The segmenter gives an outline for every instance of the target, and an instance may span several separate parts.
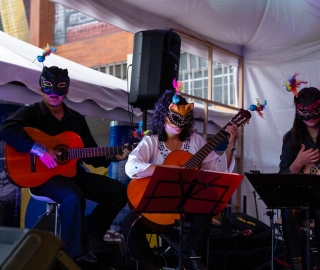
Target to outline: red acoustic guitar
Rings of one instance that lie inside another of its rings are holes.
[[[76,173],[76,163],[78,159],[101,156],[110,156],[122,153],[124,146],[104,147],[84,148],[83,143],[79,135],[70,131],[61,133],[55,136],[50,136],[39,130],[34,128],[26,127],[25,130],[33,139],[49,148],[59,151],[61,154],[59,157],[57,168],[49,169],[40,161],[39,157],[29,153],[22,153],[15,150],[10,146],[2,142],[4,151],[3,151],[5,171],[12,183],[18,186],[28,188],[38,186],[46,182],[47,180],[56,175],[62,175],[68,177],[73,177]],[[133,146],[129,146],[130,150],[134,147]]]
[[[227,125],[223,128],[202,147],[198,152],[193,155],[188,152],[180,150],[174,151],[169,154],[165,160],[163,164],[168,165],[179,165],[182,167],[189,169],[197,169],[204,159],[227,137],[228,133],[224,129],[229,125],[236,124],[238,127],[248,122],[251,117],[251,113],[248,111],[243,109],[239,109],[241,110],[231,119]],[[142,215],[143,221],[151,227],[160,230],[164,231],[170,228],[174,225],[175,221],[180,219],[179,214],[154,214],[144,213]],[[143,195],[150,180],[150,177],[144,178],[132,179],[129,183],[127,191],[128,194],[129,206],[131,209],[135,209],[138,205],[143,196]]]

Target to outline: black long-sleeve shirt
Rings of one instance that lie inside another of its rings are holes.
[[[291,137],[288,133],[283,142],[282,149],[282,153],[280,156],[279,173],[290,173],[290,167],[296,158],[298,154],[298,152],[292,150],[291,145]],[[305,144],[306,149],[304,150],[307,150],[311,148],[316,149],[317,147],[313,140],[308,132],[306,132],[305,139],[304,137],[303,144]]]
[[[69,108],[63,103],[64,115],[61,121],[53,116],[43,101],[29,106],[26,106],[19,109],[5,120],[0,127],[0,139],[4,141],[16,150],[23,153],[31,152],[30,151],[35,142],[23,128],[26,127],[30,127],[38,129],[50,136],[55,136],[66,131],[71,131],[79,135],[85,147],[97,147],[97,144],[92,135],[85,119],[83,115]],[[111,163],[104,157],[96,157],[92,158],[85,158],[84,161],[89,164],[95,167],[102,167],[100,166],[108,167]]]

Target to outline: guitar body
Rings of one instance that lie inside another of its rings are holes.
[[[156,214],[158,213],[153,214],[143,213],[142,215],[143,221],[151,227],[159,231],[166,231],[172,228],[175,223],[175,221],[180,219],[180,214]],[[127,189],[128,199],[128,204],[131,209],[135,209],[138,205],[142,198],[151,178],[150,176],[145,178],[133,179],[129,182]],[[193,156],[189,152],[178,150],[170,153],[166,158],[163,164],[166,165],[182,165]]]
[[[76,165],[77,159],[58,161],[58,167],[49,170],[41,161],[39,157],[34,155],[35,159],[35,171],[33,172],[31,168],[31,162],[30,153],[22,153],[15,150],[9,145],[5,144],[4,150],[5,162],[5,170],[10,179],[15,185],[28,188],[38,186],[46,182],[47,180],[56,175],[62,175],[68,177],[73,177],[76,173]],[[24,128],[27,133],[36,141],[48,147],[56,150],[60,149],[77,148],[83,148],[83,144],[81,139],[75,132],[64,132],[54,136],[50,136],[39,130],[32,128]]]
[[[302,170],[303,173],[306,174],[320,175],[320,166],[319,162],[314,162],[316,163],[312,163],[305,165],[303,169]]]

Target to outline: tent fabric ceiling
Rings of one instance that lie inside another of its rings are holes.
[[[173,28],[225,48],[239,55],[244,55],[243,49],[250,50],[256,49],[269,51],[298,46],[302,44],[317,41],[320,35],[320,2],[316,0],[296,0],[292,1],[280,0],[276,1],[270,0],[229,0],[225,1],[219,0],[204,0],[200,1],[188,0],[160,0],[154,1],[144,0],[55,0],[54,1],[102,21],[106,22],[133,33],[144,30],[153,29],[168,29]]]

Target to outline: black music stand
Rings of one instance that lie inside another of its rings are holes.
[[[223,211],[230,199],[232,195],[243,179],[244,175],[198,170],[174,168],[170,168],[158,166],[155,170],[138,205],[134,211],[136,213],[164,213],[168,214],[172,213],[179,214],[179,240],[180,244],[179,253],[179,269],[182,269],[183,223],[183,214],[200,214],[217,215]]]
[[[320,209],[320,179],[318,175],[304,174],[281,174],[277,173],[265,174],[256,171],[245,173],[247,178],[259,195],[260,197],[269,209],[281,209],[288,208],[305,210],[306,216],[306,228],[305,226],[306,234],[306,269],[310,269],[310,231],[309,214],[310,209]],[[271,262],[273,270],[273,248]],[[272,238],[272,247],[273,245],[273,236]]]

